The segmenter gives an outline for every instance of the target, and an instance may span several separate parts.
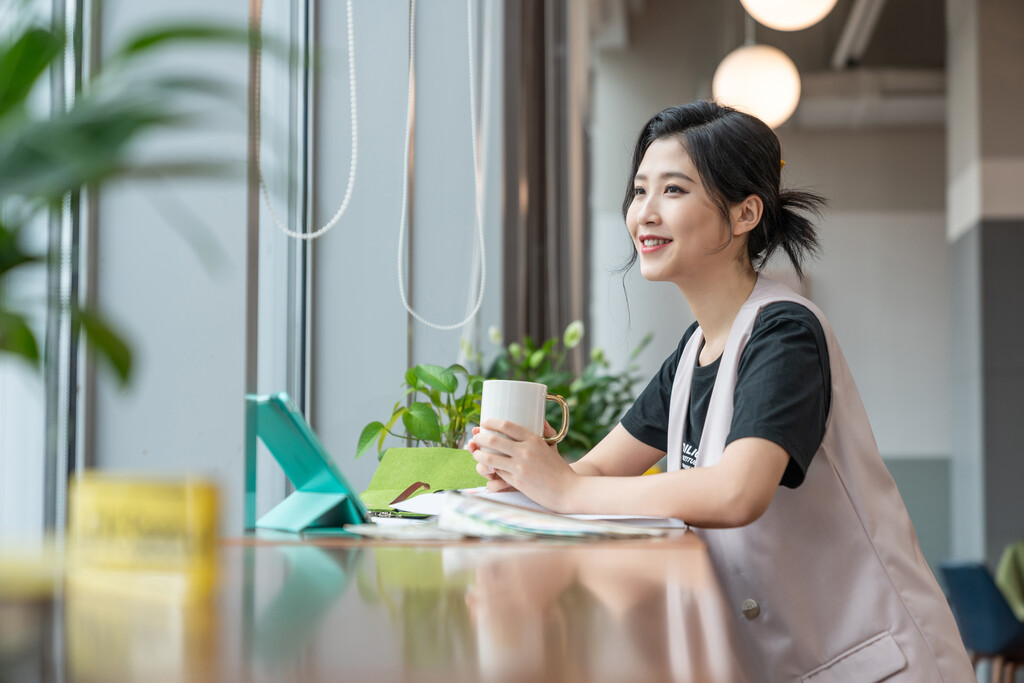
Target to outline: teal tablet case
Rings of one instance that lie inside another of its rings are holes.
[[[296,490],[256,522],[256,527],[299,533],[306,531],[336,529],[340,534],[342,525],[369,522],[367,509],[328,454],[303,416],[294,405],[285,392],[268,395],[247,395],[246,399],[255,412],[256,434],[282,468],[285,474]]]

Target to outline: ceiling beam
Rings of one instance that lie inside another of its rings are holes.
[[[831,61],[832,68],[839,71],[846,69],[851,66],[857,65],[861,62],[873,35],[886,0],[856,0],[848,16]]]

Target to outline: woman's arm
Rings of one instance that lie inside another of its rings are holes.
[[[648,445],[635,438],[621,424],[617,424],[601,441],[582,458],[570,466],[577,474],[592,476],[625,476],[642,474],[652,467],[665,455],[663,451]]]
[[[768,508],[789,460],[787,452],[771,441],[754,437],[741,439],[729,444],[717,465],[648,476],[623,476],[634,471],[627,463],[633,458],[615,457],[610,448],[615,442],[627,443],[630,438],[624,429],[610,441],[607,437],[599,446],[608,446],[599,452],[597,448],[581,461],[578,469],[566,464],[554,448],[537,436],[517,425],[502,421],[488,421],[485,428],[502,434],[482,433],[475,437],[476,444],[499,452],[492,453],[474,449],[474,457],[481,463],[496,470],[502,479],[540,504],[559,512],[629,514],[674,517],[700,527],[735,527],[752,523]]]
[[[580,477],[569,483],[560,503],[574,512],[600,512],[626,514],[645,514],[678,518],[694,526],[709,528],[743,527],[759,518],[769,506],[789,460],[788,454],[777,444],[761,438],[744,438],[731,443],[725,450],[719,464],[642,477]]]

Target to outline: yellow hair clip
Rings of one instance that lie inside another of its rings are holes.
[[[780,160],[780,170],[781,170],[785,167],[786,163],[784,160]]]

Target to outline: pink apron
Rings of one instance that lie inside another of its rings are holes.
[[[779,487],[765,515],[746,527],[731,529],[694,529],[707,546],[753,671],[764,681],[868,683],[877,681],[958,683],[977,680],[947,602],[920,551],[917,538],[897,488],[881,458],[851,373],[826,318],[813,304],[780,283],[761,277],[734,322],[720,363],[699,448],[696,466],[713,466],[720,460],[733,417],[733,397],[740,357],[760,310],[769,303],[786,300],[804,305],[819,318],[827,340],[832,380],[831,409],[824,438],[808,469],[803,485],[795,489]],[[688,411],[691,379],[703,335],[699,327],[685,346],[672,389],[668,439],[668,470],[679,469],[684,421]]]

